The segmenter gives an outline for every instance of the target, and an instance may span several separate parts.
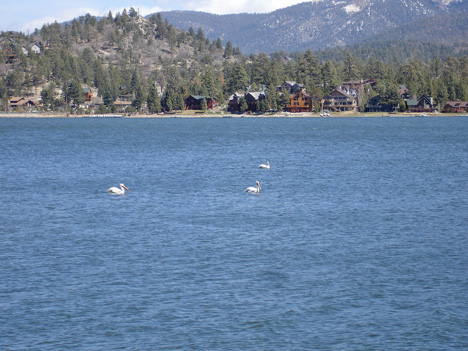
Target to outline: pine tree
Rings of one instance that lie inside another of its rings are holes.
[[[81,86],[76,79],[73,79],[68,86],[68,101],[73,101],[73,103],[77,106],[81,104],[85,101],[85,97],[83,93]]]
[[[175,97],[175,95],[172,89],[166,89],[162,101],[163,108],[168,112],[172,111],[173,109]]]
[[[215,44],[217,49],[220,49],[218,50],[222,49],[222,43],[220,38],[218,37],[216,40],[216,44]]]
[[[231,41],[229,40],[226,44],[224,52],[224,58],[229,59],[233,54],[233,47]]]
[[[155,86],[151,84],[151,86],[148,93],[147,99],[147,103],[148,111],[153,114],[162,112],[161,111],[161,104],[158,92]]]
[[[138,111],[136,112],[140,112],[143,106],[144,96],[143,90],[141,86],[142,85],[137,84],[139,85],[135,88],[135,97],[133,101],[132,102],[132,106]]]
[[[304,84],[308,84],[312,86],[319,86],[322,80],[321,73],[321,68],[317,60],[315,55],[313,54],[311,50],[307,50],[303,57],[299,61],[299,65],[298,80]]]
[[[247,112],[248,106],[248,105],[244,97],[241,97],[239,100],[239,108],[241,113],[245,112],[246,110]]]
[[[54,83],[50,83],[46,88],[42,89],[41,93],[41,97],[42,101],[45,106],[53,106],[57,97],[55,90],[55,85]]]
[[[324,65],[322,69],[323,87],[324,93],[327,94],[331,92],[338,84],[337,74],[335,65],[330,61],[327,61]]]
[[[343,72],[344,80],[347,81],[352,80],[358,78],[358,69],[356,60],[351,53],[351,51],[347,50],[345,58],[343,63],[344,65]]]
[[[261,98],[259,102],[259,106],[258,108],[259,112],[264,113],[269,111],[269,107],[268,102],[266,98]]]
[[[201,104],[201,110],[205,111],[209,108],[207,106],[207,102],[205,98],[204,97],[201,101],[200,106]]]
[[[285,111],[290,102],[290,95],[289,91],[285,90],[279,97],[278,102],[278,108],[283,111],[284,109]]]
[[[207,95],[211,97],[217,96],[217,92],[218,88],[216,82],[216,78],[214,70],[212,66],[209,66],[203,73],[201,77],[202,82],[202,86],[205,90],[206,92],[200,95]]]
[[[239,63],[235,63],[230,72],[230,75],[228,79],[227,89],[229,93],[233,93],[237,91],[244,91],[247,86],[248,86],[249,80],[247,73],[243,64]]]
[[[196,35],[194,30],[193,27],[190,27],[188,33],[189,36],[193,38],[196,38]]]
[[[196,36],[197,40],[201,42],[205,40],[205,35],[203,30],[200,26],[197,32],[197,35]]]
[[[112,109],[114,105],[114,99],[107,84],[104,84],[100,90],[101,95],[102,93],[103,103],[107,108]]]
[[[185,103],[183,94],[179,93],[177,93],[176,96],[174,108],[177,110],[184,110],[185,106]]]

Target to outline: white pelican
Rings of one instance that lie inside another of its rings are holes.
[[[121,183],[119,186],[120,186],[120,188],[114,187],[109,188],[107,191],[107,192],[119,195],[123,195],[125,194],[125,190],[130,191],[125,185]]]
[[[249,187],[245,189],[246,192],[251,193],[255,193],[259,194],[261,189],[261,187],[259,181],[256,181],[256,187]]]
[[[268,160],[267,163],[268,164],[261,164],[260,163],[259,168],[264,169],[270,169],[270,165]]]

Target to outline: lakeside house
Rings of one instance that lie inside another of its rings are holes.
[[[322,109],[332,111],[338,112],[351,111],[357,111],[357,107],[358,105],[357,101],[358,95],[356,90],[350,88],[342,89],[340,85],[330,93],[325,96],[322,101]]]
[[[218,106],[218,102],[214,98],[207,96],[193,95],[191,95],[185,99],[184,100],[184,106],[185,110],[202,110],[202,101],[205,100],[206,102],[207,109],[212,109],[217,106]]]
[[[242,98],[245,101],[247,108],[244,112],[252,113],[257,111],[260,103],[265,99],[266,99],[265,92],[261,91],[253,92],[240,93],[238,92],[230,96],[228,103],[228,111],[236,113],[241,112]]]
[[[132,102],[127,100],[123,100],[117,99],[118,100],[114,101],[114,105],[116,108],[117,112],[121,113],[125,113],[132,104]]]
[[[468,112],[468,101],[450,101],[445,104],[442,110],[443,112],[450,113],[464,113]]]
[[[86,102],[91,102],[94,96],[93,93],[92,89],[90,87],[86,87],[84,88],[83,89],[83,93]]]
[[[295,94],[290,95],[290,99],[289,103],[286,107],[288,111],[293,113],[304,112],[311,112],[313,108],[313,103],[312,98],[304,91],[306,90],[301,90]]]
[[[436,109],[436,107],[433,102],[433,98],[427,96],[423,94],[417,99],[410,99],[406,100],[406,108],[408,112],[415,113],[424,113],[428,112],[429,113],[433,113]]]
[[[365,107],[365,112],[395,112],[398,108],[398,104],[383,104],[381,100],[382,100],[380,95],[376,95],[370,99],[369,100]]]
[[[244,93],[239,93],[237,92],[230,96],[230,97],[228,101],[228,107],[227,109],[228,111],[237,113],[241,111],[240,110],[241,99],[243,99],[245,95]]]
[[[303,84],[299,84],[294,81],[284,81],[282,84],[276,87],[277,92],[282,93],[287,92],[290,94],[295,94],[301,91],[305,90],[305,86]]]
[[[39,98],[17,97],[11,97],[9,100],[9,107],[14,111],[18,111],[30,109],[34,107],[42,106],[42,104]]]
[[[258,91],[260,92],[248,92],[245,96],[245,100],[247,104],[249,113],[250,112],[256,112],[261,101],[265,99],[266,97],[264,92],[262,91]]]
[[[406,98],[409,94],[408,89],[403,85],[399,85],[399,91],[400,97],[405,101],[406,111],[412,113],[432,113],[436,111],[436,107],[433,102],[433,98],[427,96],[423,94],[418,99],[412,99]],[[365,112],[395,112],[399,108],[398,104],[382,104],[380,95],[376,95],[369,100],[365,108]],[[446,105],[447,109],[450,107]],[[455,107],[456,103],[452,106]]]
[[[277,92],[281,94],[285,94],[287,92],[289,95],[289,101],[286,106],[286,110],[292,113],[309,112],[313,111],[313,102],[311,96],[306,92],[306,88],[303,84],[299,84],[294,81],[284,81],[282,84],[276,87]]]
[[[399,94],[402,99],[407,100],[410,98],[409,93],[409,92],[408,88],[404,85],[399,85]]]

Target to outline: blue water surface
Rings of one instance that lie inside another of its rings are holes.
[[[297,118],[89,119],[0,119],[0,350],[421,350],[468,350],[468,118]],[[124,196],[109,195],[105,189],[123,183],[131,190]],[[243,192],[258,180],[263,188],[259,196]],[[271,162],[271,170],[258,169],[259,163]]]

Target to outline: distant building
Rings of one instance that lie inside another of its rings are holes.
[[[202,101],[205,100],[207,105],[207,109],[212,109],[217,106],[218,106],[218,102],[213,98],[212,97],[195,95],[190,95],[189,97],[184,100],[185,109],[188,110],[201,110],[202,108]]]
[[[36,54],[40,54],[41,52],[41,51],[40,47],[36,44],[32,45],[34,46],[31,46],[31,51],[35,53]]]
[[[93,93],[91,88],[90,87],[86,87],[84,88],[83,89],[83,93],[85,97],[85,101],[89,102],[92,101],[93,97]]]
[[[264,91],[259,91],[261,92],[250,92],[246,94],[245,95],[245,100],[247,104],[248,108],[248,111],[252,112],[256,112],[258,108],[260,101],[265,99],[266,97]]]
[[[431,97],[427,97],[427,96],[423,94],[417,99],[410,99],[406,100],[406,105],[408,113],[409,112],[417,113],[418,112],[433,112],[437,109],[436,108],[433,103],[433,98]]]
[[[260,102],[266,99],[265,93],[262,91],[255,92],[251,92],[241,93],[238,92],[230,96],[228,104],[228,112],[240,112],[242,99],[246,102],[247,107],[246,111],[241,112],[257,112]]]
[[[117,100],[112,104],[116,107],[118,113],[119,112],[126,112],[128,108],[132,105],[132,102],[127,100]]]
[[[286,107],[289,112],[297,113],[298,112],[311,112],[313,108],[313,103],[312,99],[305,91],[301,90],[295,94],[290,95],[290,101],[289,103]]]
[[[393,112],[397,110],[398,106],[398,104],[382,104],[380,95],[376,95],[378,96],[375,96],[370,99],[365,107],[365,112]]]
[[[351,89],[344,90],[339,87],[328,94],[324,97],[322,101],[322,110],[339,111],[357,111],[357,92],[350,90]]]
[[[9,100],[9,107],[13,110],[15,111],[28,109],[33,107],[40,106],[41,102],[38,98],[34,99],[25,97],[11,97]]]
[[[442,110],[442,112],[449,113],[464,113],[468,112],[468,101],[450,101],[452,102],[447,102],[444,106]]]
[[[228,103],[228,111],[233,112],[239,112],[240,110],[240,105],[241,101],[240,100],[245,97],[245,94],[243,93],[234,93],[234,94],[230,96]]]
[[[305,86],[301,84],[299,84],[294,81],[285,81],[280,85],[276,87],[276,88],[278,92],[283,92],[283,93],[287,91],[290,94],[295,94],[299,92],[300,91],[305,90]]]
[[[408,88],[404,85],[399,85],[399,94],[401,98],[405,100],[409,99],[409,92]]]
[[[362,79],[360,80],[355,80],[344,82],[341,85],[342,89],[346,89],[346,88],[355,90],[357,91],[362,87],[366,85],[371,85],[369,86],[374,87],[376,83],[375,80],[371,79]]]

